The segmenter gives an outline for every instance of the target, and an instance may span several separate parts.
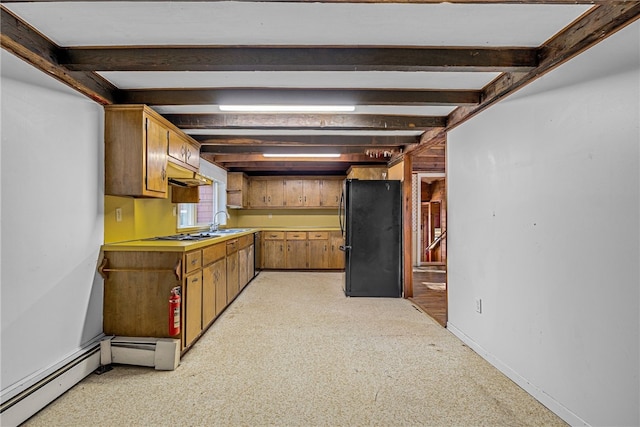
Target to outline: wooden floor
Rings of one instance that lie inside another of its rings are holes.
[[[409,299],[440,324],[446,328],[447,315],[446,271],[436,272],[429,267],[421,267],[420,270],[430,270],[428,271],[414,271],[413,276],[413,297]],[[442,291],[433,288],[443,287]]]

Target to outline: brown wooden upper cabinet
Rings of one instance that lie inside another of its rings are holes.
[[[227,180],[227,207],[232,208],[247,208],[249,205],[249,180],[245,173],[228,173]]]
[[[166,198],[168,194],[168,176],[167,167],[168,161],[182,165],[193,171],[197,171],[199,166],[199,144],[184,134],[172,124],[146,105],[110,105],[105,107],[105,194],[109,195],[154,198]]]
[[[171,159],[176,160],[183,166],[198,172],[200,163],[199,148],[197,144],[187,139],[184,135],[171,130],[169,130],[168,153]]]
[[[227,203],[229,207],[247,207],[253,209],[276,208],[337,208],[339,204],[343,177],[285,177],[281,178],[259,176],[248,178],[248,203],[240,206],[236,203],[232,203],[230,198]],[[228,173],[228,182],[236,182],[239,172]],[[240,200],[241,196],[235,193],[239,189],[235,186],[232,193],[227,195],[235,200]]]
[[[343,179],[322,179],[320,182],[320,201],[319,205],[326,208],[331,207],[337,207],[339,206],[342,188]]]

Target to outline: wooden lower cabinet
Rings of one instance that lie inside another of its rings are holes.
[[[219,265],[220,273],[219,280],[215,282],[215,306],[216,316],[218,316],[225,308],[227,304],[227,276],[226,257],[221,260]]]
[[[203,327],[209,325],[224,307],[224,303],[219,305],[218,300],[221,299],[226,302],[226,258],[223,257],[210,265],[203,268],[202,314],[202,319]],[[221,287],[225,288],[223,291]],[[222,295],[217,294],[222,293]]]
[[[308,232],[308,265],[310,269],[325,269],[329,268],[329,232]]]
[[[104,279],[103,314],[103,330],[106,335],[114,335],[140,337],[180,338],[169,335],[169,298],[174,287],[182,287],[183,283],[181,273],[184,262],[182,253],[173,252],[119,251],[105,252],[100,271]]]
[[[230,303],[237,295],[239,291],[239,269],[238,262],[237,239],[232,242],[227,242],[227,256],[226,260],[227,278],[227,303]]]
[[[306,269],[309,265],[308,261],[307,238],[307,232],[286,232],[286,244],[285,265],[287,269]]]
[[[129,251],[104,251],[104,259],[99,269],[104,279],[103,327],[105,334],[134,337],[176,338],[180,340],[182,352],[186,351],[201,335],[253,277],[254,236],[252,234],[187,252]],[[176,287],[181,288],[181,333],[175,336],[169,336],[169,302],[171,290]],[[239,256],[243,256],[243,276],[240,280],[240,261]],[[238,251],[238,241],[246,236],[242,250]]]
[[[340,246],[344,246],[344,239],[340,231],[333,231],[329,233],[329,253],[328,268],[333,269],[345,269],[345,255],[344,251],[340,250]]]
[[[288,269],[303,270],[307,269],[318,270],[337,270],[344,269],[344,253],[339,248],[343,243],[341,231],[264,231],[262,235],[262,263],[261,267],[265,269]]]
[[[202,271],[199,270],[195,273],[190,274],[186,277],[185,288],[183,292],[183,297],[185,302],[183,306],[185,311],[184,316],[184,343],[185,347],[189,346],[199,335],[203,331],[202,318],[202,304],[203,300]]]
[[[267,231],[262,233],[262,239],[263,243],[262,252],[262,268],[267,269],[281,269],[285,268],[285,247],[284,232],[280,231]]]

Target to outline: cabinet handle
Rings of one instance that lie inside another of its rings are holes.
[[[267,202],[266,201],[266,196],[263,196],[263,203]]]
[[[324,249],[325,253],[327,250],[327,246],[325,243]]]
[[[193,259],[191,262],[191,265],[195,265],[197,263],[197,259]]]
[[[280,245],[280,251],[283,252],[283,245]]]
[[[288,252],[290,252],[290,245],[288,245]]]

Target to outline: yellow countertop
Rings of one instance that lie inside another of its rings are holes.
[[[174,240],[163,240],[145,239],[106,244],[101,247],[101,251],[142,251],[165,252],[186,252],[234,239],[245,235],[254,233],[261,230],[256,228],[248,228],[243,231],[227,235],[199,240],[176,241]]]
[[[262,227],[258,229],[261,231],[302,231],[300,232],[309,231],[340,231],[340,227],[334,227],[312,226],[293,226],[291,227]]]
[[[172,240],[163,240],[145,239],[106,244],[101,247],[101,251],[142,251],[165,252],[186,252],[202,248],[213,244],[220,243],[246,235],[261,231],[339,231],[341,228],[335,227],[293,226],[295,227],[272,227],[246,228],[244,231],[222,236],[199,240],[178,241]]]

